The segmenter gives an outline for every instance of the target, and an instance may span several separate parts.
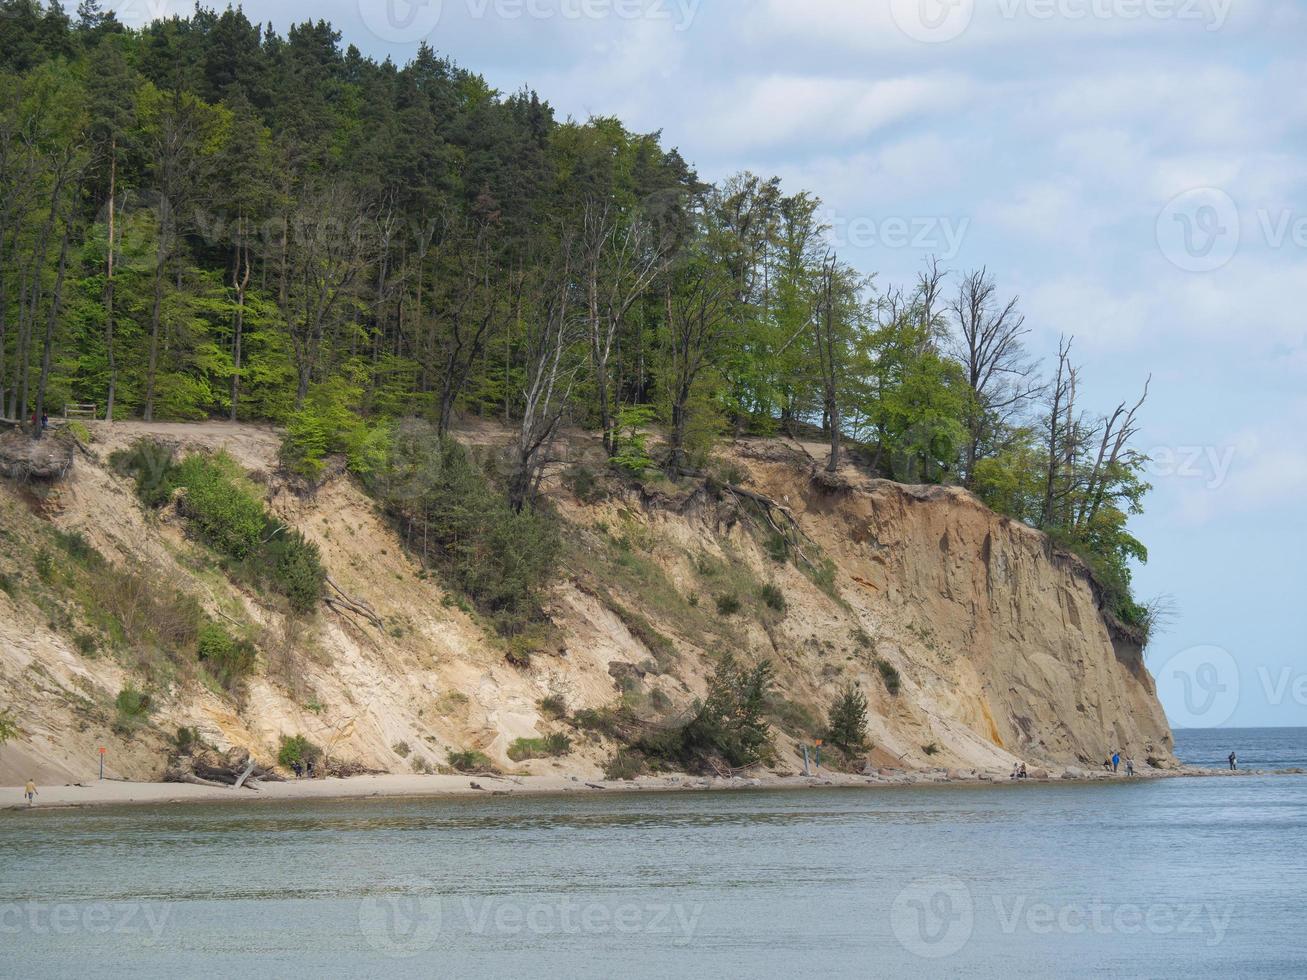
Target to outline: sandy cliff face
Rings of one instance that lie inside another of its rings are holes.
[[[752,489],[785,505],[805,535],[803,559],[777,563],[746,500],[699,486],[612,490],[604,499],[582,504],[554,478],[547,488],[565,524],[568,550],[547,608],[558,630],[525,669],[508,663],[503,645],[433,577],[423,573],[362,491],[343,475],[304,499],[273,478],[278,437],[264,428],[215,424],[178,426],[121,423],[98,429],[93,450],[101,459],[143,434],[172,440],[188,452],[223,448],[267,484],[270,507],[318,543],[331,576],[344,590],[370,603],[385,621],[383,629],[329,610],[299,621],[218,574],[176,520],[146,516],[126,482],[95,460],[79,457],[69,478],[41,503],[9,485],[0,490],[0,569],[16,587],[0,592],[0,704],[12,709],[22,736],[0,751],[0,783],[90,777],[99,745],[108,748],[111,774],[151,779],[163,772],[166,738],[181,725],[193,726],[219,747],[240,746],[271,760],[282,735],[302,733],[337,757],[375,770],[404,771],[443,764],[449,750],[478,749],[509,768],[594,775],[613,745],[584,735],[567,759],[511,764],[505,755],[513,740],[559,729],[536,705],[545,695],[560,694],[572,710],[610,704],[622,693],[648,718],[675,716],[703,693],[715,655],[730,649],[748,661],[768,657],[777,667],[778,770],[797,766],[796,740],[810,738],[840,689],[852,680],[869,694],[874,766],[1008,769],[1015,759],[1054,764],[1095,764],[1113,749],[1170,763],[1170,732],[1138,649],[1112,635],[1097,607],[1091,579],[1076,560],[1052,554],[1043,535],[994,515],[962,490],[900,487],[846,468],[835,482],[815,483],[803,448],[767,441],[741,442],[726,453]],[[259,637],[260,666],[240,697],[231,698],[184,670],[155,683],[150,724],[128,735],[115,731],[113,700],[133,678],[129,656],[81,649],[77,607],[40,586],[29,566],[53,528],[79,531],[112,563],[139,563],[158,583],[194,594],[208,611]],[[578,435],[567,448],[575,460],[595,457],[591,441]],[[765,583],[785,596],[783,612],[757,599]],[[726,594],[742,599],[740,614],[721,616],[715,601]],[[486,428],[464,434],[473,444],[494,444],[503,434]],[[888,690],[880,662],[899,671],[901,690]]]

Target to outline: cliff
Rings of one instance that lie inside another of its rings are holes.
[[[514,656],[461,599],[413,561],[398,535],[352,478],[335,474],[312,494],[301,494],[276,475],[277,434],[253,425],[96,425],[93,445],[52,489],[9,483],[0,488],[0,707],[9,708],[21,734],[0,751],[0,784],[92,776],[99,746],[108,749],[109,773],[142,780],[161,776],[176,728],[188,725],[219,749],[241,747],[270,762],[283,736],[301,734],[358,770],[405,772],[439,768],[451,751],[480,750],[506,770],[594,775],[615,748],[610,738],[572,730],[575,751],[563,758],[513,763],[506,755],[513,742],[566,728],[539,705],[547,697],[573,711],[624,701],[649,722],[676,717],[703,694],[717,655],[730,650],[749,663],[766,657],[776,665],[777,695],[771,706],[781,772],[798,768],[797,744],[815,736],[840,689],[855,681],[868,696],[872,766],[1008,771],[1017,759],[1044,766],[1095,765],[1113,749],[1171,766],[1171,736],[1137,643],[1103,616],[1089,571],[1037,532],[996,515],[961,489],[905,486],[870,479],[852,466],[818,480],[806,447],[774,440],[739,441],[721,452],[730,479],[606,487],[579,499],[560,465],[544,488],[563,525],[564,562],[545,604],[553,628],[527,659]],[[334,583],[378,613],[380,626],[335,607],[301,618],[223,575],[169,508],[157,517],[141,508],[128,481],[107,467],[108,454],[144,435],[169,440],[184,453],[224,449],[266,489],[268,507],[318,544]],[[183,595],[258,643],[255,671],[234,696],[186,665],[145,663],[114,639],[113,625],[95,617],[60,572],[61,544],[85,540],[111,568],[131,569],[160,590]],[[571,466],[603,470],[593,439],[573,432],[561,447]],[[128,686],[146,689],[151,705],[138,724],[124,726],[115,701]],[[470,445],[492,450],[507,434],[486,425],[459,434]],[[771,520],[788,523],[797,548],[779,555]],[[782,509],[763,515],[751,495],[773,499]]]

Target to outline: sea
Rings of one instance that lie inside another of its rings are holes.
[[[1307,974],[1307,776],[1252,774],[1223,778],[802,790],[189,805],[0,811],[0,977],[670,977],[1299,977]],[[1246,768],[1307,768],[1307,729],[1177,731],[1183,761],[1221,767],[1232,749]]]

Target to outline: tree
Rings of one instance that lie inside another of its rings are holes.
[[[864,751],[867,743],[867,698],[855,684],[849,684],[844,689],[830,712],[828,724],[825,733],[825,740],[850,755]]]
[[[951,307],[958,334],[955,339],[954,355],[963,366],[970,391],[970,402],[967,413],[968,438],[962,468],[963,483],[969,488],[974,488],[976,466],[986,446],[992,446],[1011,423],[1041,392],[1035,366],[1026,355],[1023,340],[1029,334],[1015,298],[1000,306],[996,300],[996,284],[984,268],[964,276]]]

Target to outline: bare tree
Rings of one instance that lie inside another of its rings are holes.
[[[1121,403],[1112,414],[1103,420],[1101,439],[1095,462],[1086,480],[1086,486],[1076,516],[1076,526],[1085,526],[1093,522],[1105,500],[1111,475],[1124,463],[1133,462],[1137,457],[1128,445],[1138,431],[1138,414],[1148,397],[1152,379],[1151,375],[1145,384],[1142,396],[1129,410],[1125,402]]]
[[[572,299],[571,243],[564,242],[558,268],[545,285],[547,291],[539,316],[528,321],[524,339],[524,381],[522,415],[513,449],[508,484],[509,503],[519,512],[530,503],[537,494],[545,460],[544,452],[554,439],[566,411],[580,368],[580,359],[573,354],[583,335],[583,324],[575,314]]]
[[[632,306],[666,269],[675,246],[675,236],[668,226],[656,226],[640,215],[626,215],[607,198],[601,201],[592,197],[586,200],[583,213],[583,229],[580,241],[580,271],[585,290],[591,365],[598,399],[604,449],[611,456],[617,452],[615,414],[611,393],[610,361],[624,321]]]
[[[965,276],[950,307],[958,329],[958,335],[954,340],[954,355],[964,368],[971,394],[967,415],[968,435],[964,465],[964,485],[973,487],[975,468],[985,443],[1009,424],[1041,393],[1042,387],[1036,376],[1036,366],[1027,356],[1023,340],[1029,333],[1015,297],[1001,305],[997,302],[994,281],[983,268]]]

